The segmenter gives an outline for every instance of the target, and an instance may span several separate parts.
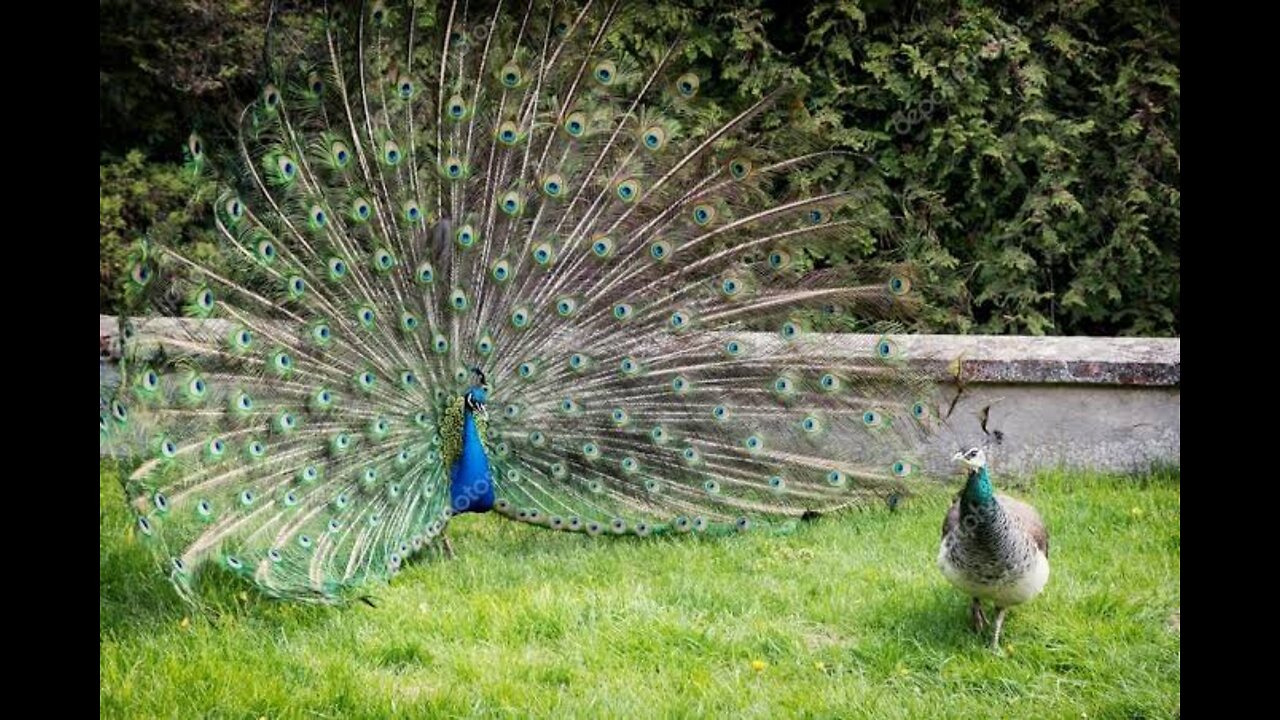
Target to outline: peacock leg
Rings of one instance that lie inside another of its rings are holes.
[[[994,632],[992,644],[992,649],[998,652],[1000,649],[999,642],[1002,628],[1007,610],[1007,608],[997,608],[997,612],[994,624]]]
[[[986,626],[988,622],[982,607],[981,600],[975,596],[972,600],[970,608],[971,625],[975,632],[981,632]]]
[[[442,533],[440,537],[443,554],[450,559],[454,559],[455,555],[451,542],[447,536]]]

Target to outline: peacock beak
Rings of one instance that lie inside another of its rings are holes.
[[[965,460],[963,452],[957,452],[952,458],[953,461],[962,462]]]

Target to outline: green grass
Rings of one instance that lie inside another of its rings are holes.
[[[268,601],[237,585],[215,592],[214,611],[192,615],[127,531],[129,521],[113,472],[105,466],[101,478],[100,707],[103,717],[702,717],[854,717],[1163,718],[1176,716],[1180,702],[1180,492],[1177,474],[1136,479],[1076,474],[1044,474],[1016,493],[1038,505],[1052,529],[1053,574],[1044,596],[1008,615],[1003,658],[967,628],[967,600],[946,584],[934,566],[944,499],[915,500],[895,513],[872,512],[819,520],[788,536],[598,540],[526,527],[491,516],[464,516],[450,525],[457,558],[423,560],[374,593],[378,606],[304,607]]]

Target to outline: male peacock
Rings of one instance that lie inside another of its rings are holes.
[[[550,529],[598,535],[731,531],[901,495],[919,464],[910,453],[929,422],[929,386],[906,365],[889,333],[914,301],[909,277],[902,269],[868,262],[857,279],[815,270],[805,247],[866,241],[872,221],[848,174],[850,155],[827,148],[785,153],[805,143],[803,129],[777,126],[776,92],[730,118],[702,109],[698,97],[706,79],[682,64],[675,42],[655,57],[638,56],[609,29],[630,7],[498,5],[455,3],[441,7],[369,5],[326,12],[321,43],[280,60],[277,78],[243,111],[235,147],[222,157],[193,135],[187,149],[192,169],[218,179],[224,189],[214,206],[226,270],[154,241],[140,243],[128,290],[133,316],[186,315],[187,319],[126,321],[123,379],[99,421],[104,443],[144,442],[150,455],[126,482],[141,534],[159,550],[184,594],[199,569],[211,561],[249,577],[271,595],[332,601],[346,586],[395,574],[407,558],[436,541],[456,513],[488,511]],[[854,358],[805,331],[817,311],[835,305],[864,322],[868,353]]]
[[[1049,540],[1047,528],[1037,511],[1028,504],[1005,495],[994,493],[986,464],[985,452],[979,447],[953,456],[969,469],[967,483],[944,519],[938,562],[940,570],[949,581],[971,597],[971,620],[976,630],[982,629],[988,624],[981,601],[992,601],[996,610],[992,647],[998,650],[1001,631],[1008,608],[1031,600],[1042,591],[1049,578]]]

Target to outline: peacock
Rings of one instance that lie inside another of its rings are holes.
[[[918,451],[935,418],[930,381],[905,360],[899,332],[922,305],[907,263],[867,256],[851,272],[824,267],[810,247],[861,246],[888,222],[860,188],[862,158],[824,143],[794,118],[796,89],[780,87],[730,115],[699,100],[714,83],[671,38],[657,54],[638,50],[611,29],[642,7],[618,2],[366,3],[328,8],[314,19],[318,43],[283,46],[270,58],[271,80],[244,109],[223,151],[193,133],[185,148],[188,168],[220,188],[210,203],[220,250],[213,260],[158,238],[142,238],[133,254],[121,322],[121,377],[99,413],[104,453],[133,447],[142,457],[123,482],[140,538],[154,550],[184,598],[198,598],[198,578],[210,567],[242,575],[272,597],[333,603],[364,583],[387,580],[423,551],[442,547],[451,517],[488,512],[533,526],[590,536],[726,534],[792,527],[799,518],[899,501],[926,475]],[[855,324],[842,346],[814,328],[833,315]]]
[[[993,491],[984,451],[981,447],[955,454],[954,459],[968,468],[967,482],[956,501],[950,508],[944,521],[938,563],[941,572],[951,583],[971,597],[970,615],[974,630],[982,631],[988,622],[981,602],[991,601],[996,611],[991,647],[997,651],[1007,609],[1031,600],[1041,593],[1049,578],[1049,537],[1047,528],[1036,509],[1024,502]]]

